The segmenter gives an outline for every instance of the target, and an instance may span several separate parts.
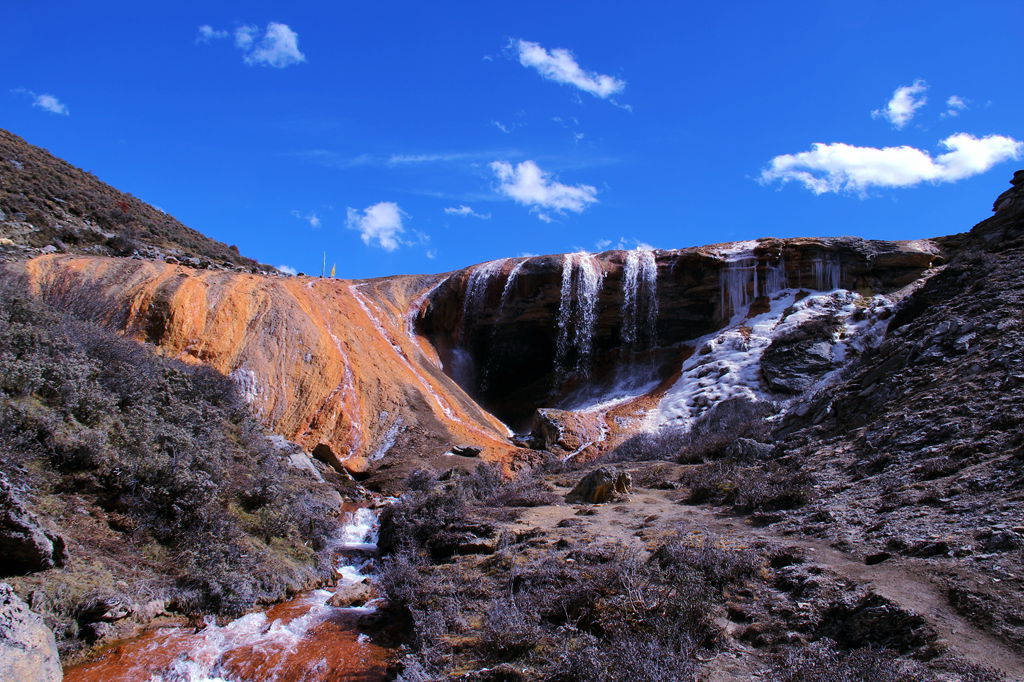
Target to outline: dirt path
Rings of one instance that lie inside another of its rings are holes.
[[[977,627],[958,614],[948,602],[943,589],[905,560],[894,557],[882,563],[867,566],[861,559],[835,549],[823,540],[801,536],[787,536],[772,532],[771,527],[753,527],[740,518],[720,513],[709,507],[681,504],[679,491],[638,488],[624,502],[592,506],[590,515],[578,515],[579,506],[563,505],[530,508],[514,526],[517,531],[539,528],[549,533],[586,542],[620,542],[643,553],[661,535],[674,531],[712,535],[741,544],[764,542],[783,548],[802,549],[809,561],[850,580],[867,585],[878,594],[901,607],[925,618],[952,652],[969,662],[1001,670],[1009,680],[1024,680],[1024,658],[999,639]],[[736,679],[748,678],[753,671],[742,665],[729,664],[736,668]],[[557,492],[564,495],[569,489],[556,483],[565,482],[564,477],[553,477]],[[565,519],[580,519],[568,527],[556,527]],[[747,649],[746,653],[756,658],[756,651]]]

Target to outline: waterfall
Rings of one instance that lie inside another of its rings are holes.
[[[515,264],[515,265],[509,273],[502,291],[499,307],[499,316],[510,296],[519,273],[522,268],[529,259],[525,259]]]
[[[840,288],[841,280],[841,267],[837,256],[833,255],[827,255],[815,258],[811,262],[811,270],[815,289],[826,291],[830,291]]]
[[[490,283],[494,275],[500,272],[507,259],[494,260],[475,266],[471,271],[467,283],[463,303],[463,331],[467,324],[484,306]]]
[[[727,319],[746,311],[758,296],[770,296],[788,287],[784,260],[780,257],[776,264],[762,264],[755,256],[743,256],[727,262],[720,271],[720,291],[722,316]]]
[[[727,319],[746,310],[757,294],[752,295],[749,286],[752,281],[756,290],[756,281],[757,261],[753,257],[735,260],[724,265],[720,272],[720,287],[722,316]]]
[[[585,374],[589,373],[589,364],[597,318],[598,296],[604,276],[599,263],[593,255],[585,252],[564,254],[561,284],[561,294],[557,320],[558,330],[556,345],[556,366],[565,370],[569,352],[576,349],[576,370]]]
[[[632,347],[646,335],[646,339],[649,344],[654,344],[658,311],[657,294],[657,266],[653,251],[639,248],[628,252],[623,272],[623,294],[621,338],[624,349]]]

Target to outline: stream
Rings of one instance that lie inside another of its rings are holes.
[[[335,607],[327,604],[335,590],[372,576],[375,560],[379,511],[363,505],[345,513],[334,564],[339,578],[335,588],[306,591],[265,611],[251,613],[220,626],[210,617],[202,629],[178,625],[155,629],[111,646],[94,660],[65,669],[66,682],[241,682],[260,681],[291,682],[340,679],[368,681],[385,679],[390,650],[375,644],[357,627],[360,617],[376,610],[372,601],[363,607]]]

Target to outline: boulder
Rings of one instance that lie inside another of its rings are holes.
[[[10,585],[0,582],[0,680],[23,680],[37,682],[56,682],[62,680],[63,676],[54,635],[44,623],[41,617],[30,609],[14,592]]]
[[[777,337],[763,353],[760,364],[763,377],[772,391],[790,394],[803,393],[835,366],[835,359],[833,355],[834,337],[839,324],[834,318],[826,317],[807,321],[788,333]]]
[[[26,508],[5,477],[0,474],[0,556],[5,557],[0,566],[0,575],[17,575],[62,566],[64,562],[64,542],[59,536],[48,534],[44,531],[34,516]]]
[[[611,467],[600,467],[586,475],[566,496],[566,501],[572,503],[595,504],[608,502],[628,493],[632,483],[630,475]]]
[[[358,607],[363,606],[368,602],[378,596],[376,591],[368,579],[359,582],[343,584],[339,585],[327,603],[332,606],[337,607]]]

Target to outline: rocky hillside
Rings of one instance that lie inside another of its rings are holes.
[[[819,489],[813,504],[783,516],[782,523],[792,531],[838,539],[841,545],[879,562],[908,558],[941,581],[955,607],[973,622],[1024,648],[1024,479],[1024,172],[1016,173],[1014,187],[996,200],[994,216],[974,227],[943,271],[933,277],[893,316],[881,345],[848,367],[842,381],[826,389],[785,421],[775,451],[816,475]]]
[[[19,259],[39,253],[58,252],[121,256],[139,255],[149,259],[182,260],[197,267],[269,272],[273,270],[239,254],[238,249],[213,240],[182,224],[171,216],[102,182],[90,173],[77,168],[5,130],[0,130],[0,260]]]

